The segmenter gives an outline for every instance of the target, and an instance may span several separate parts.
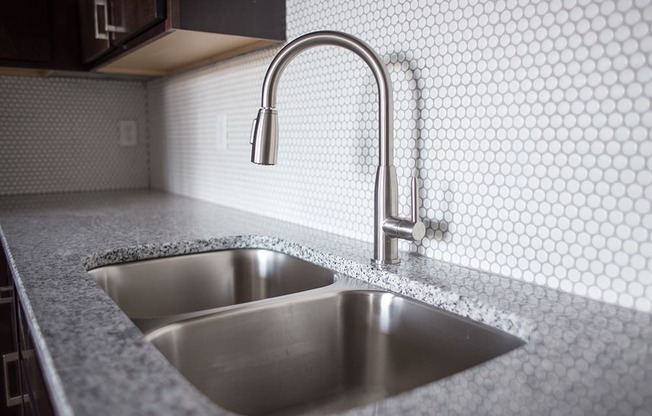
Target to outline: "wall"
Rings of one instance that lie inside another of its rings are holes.
[[[52,192],[140,188],[149,186],[146,120],[146,90],[143,82],[132,82],[86,79],[58,78],[0,77],[0,195]],[[137,121],[139,141],[138,146],[125,148],[118,145],[119,123],[121,119]]]
[[[422,243],[402,246],[427,256],[520,279],[645,311],[652,311],[652,157],[652,33],[652,6],[649,0],[623,1],[466,1],[288,0],[288,38],[319,29],[341,30],[364,38],[387,62],[395,93],[396,160],[403,214],[407,215],[408,177],[414,171],[422,181],[422,215],[430,226]],[[287,67],[279,89],[280,148],[277,167],[261,167],[249,163],[249,127],[258,107],[263,74],[278,48],[258,52],[148,84],[153,187],[372,241],[373,175],[377,157],[375,80],[358,58],[348,51],[325,47],[306,52]],[[224,137],[216,121],[226,113],[228,131]]]

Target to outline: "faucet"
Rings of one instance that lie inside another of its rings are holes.
[[[374,248],[372,263],[378,265],[399,263],[397,239],[402,239],[414,241],[421,240],[425,234],[425,227],[418,217],[419,206],[416,176],[411,178],[411,219],[398,217],[398,199],[396,170],[393,163],[393,111],[392,88],[388,72],[380,57],[365,42],[351,35],[334,31],[319,31],[306,34],[294,40],[281,49],[268,68],[263,83],[261,108],[253,121],[250,142],[252,146],[251,162],[263,165],[276,165],[278,145],[278,117],[276,107],[276,93],[281,74],[290,61],[302,52],[312,47],[322,45],[340,46],[353,52],[363,59],[372,71],[378,85],[379,103],[379,161],[376,171],[374,217]]]

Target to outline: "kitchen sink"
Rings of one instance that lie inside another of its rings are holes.
[[[278,298],[177,322],[151,332],[146,336],[187,379],[219,406],[244,415],[275,415],[324,414],[348,409],[403,392],[461,371],[512,350],[524,344],[522,340],[503,332],[408,298],[378,290],[347,289],[345,284],[339,282],[329,288],[284,298]]]
[[[107,266],[88,271],[92,277],[143,332],[180,319],[188,318],[210,309],[254,301],[308,290],[332,284],[335,280],[333,271],[285,254],[265,249],[232,249],[205,253],[162,258]]]
[[[520,338],[421,302],[382,290],[367,283],[342,275],[335,278],[335,272],[294,257],[266,249],[231,249],[219,251],[111,265],[88,271],[94,279],[143,332],[145,337],[199,390],[221,407],[243,415],[320,415],[346,410],[404,392],[464,370],[508,352],[524,344]]]

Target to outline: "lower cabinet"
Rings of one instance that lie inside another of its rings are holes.
[[[23,397],[23,407],[24,415],[41,416],[45,416],[54,415],[54,413],[40,365],[38,357],[36,353],[32,337],[24,315],[24,311],[19,298],[18,303],[19,356],[20,356],[20,370],[21,386]]]
[[[0,356],[2,357],[3,367],[2,376],[0,380],[0,415],[17,416],[22,415],[22,395],[20,379],[20,373],[18,365],[18,344],[16,310],[13,286],[4,256],[4,251],[0,249]]]
[[[0,385],[2,397],[0,401],[0,414],[10,416],[47,416],[55,414],[53,410],[29,328],[26,321],[23,307],[15,290],[12,276],[5,257],[4,250],[0,250],[0,352],[2,356],[3,373]]]

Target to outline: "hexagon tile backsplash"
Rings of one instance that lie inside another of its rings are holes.
[[[652,5],[650,0],[379,1],[375,0],[288,0],[288,39],[320,29],[342,30],[364,39],[385,59],[392,77],[395,95],[396,154],[403,214],[407,214],[407,179],[413,171],[421,178],[422,215],[430,227],[422,243],[402,246],[427,256],[536,283],[644,311],[652,311],[652,107]],[[249,127],[259,105],[262,77],[278,48],[267,49],[147,84],[153,185],[158,188],[371,241],[373,177],[377,156],[376,86],[371,74],[354,54],[331,46],[309,50],[289,65],[282,78],[278,98],[280,133],[279,156],[276,167],[260,167],[249,163]],[[220,134],[215,120],[227,120],[227,135]]]
[[[142,82],[67,78],[40,78],[0,76],[0,195],[70,191],[85,191],[144,188],[149,186],[147,142],[146,137],[146,91]],[[139,142],[136,147],[122,147],[118,146],[119,123],[121,119],[137,121]]]

